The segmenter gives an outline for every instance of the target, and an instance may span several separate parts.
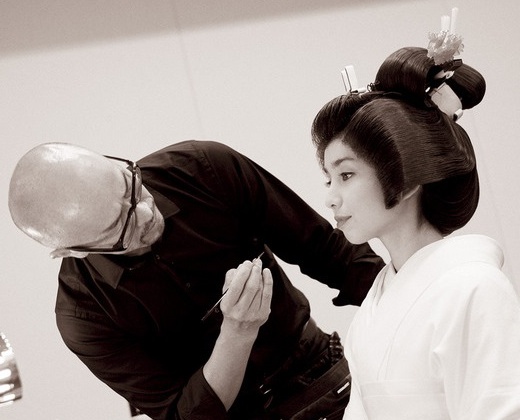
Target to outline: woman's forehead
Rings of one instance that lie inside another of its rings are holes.
[[[340,139],[334,139],[328,145],[324,152],[324,164],[328,169],[332,169],[337,167],[344,162],[352,162],[358,160],[358,156],[349,145]]]

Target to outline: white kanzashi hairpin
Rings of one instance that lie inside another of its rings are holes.
[[[441,65],[453,61],[454,56],[459,54],[463,51],[462,36],[455,34],[458,12],[458,8],[452,8],[451,19],[448,15],[441,16],[441,31],[437,33],[429,33],[428,57],[433,58],[435,65]]]
[[[359,93],[357,94],[363,93],[367,91],[367,89],[363,87],[358,87],[358,84],[354,68],[355,67],[351,65],[347,65],[341,72],[342,78],[347,92],[352,94]]]
[[[443,82],[440,86],[431,90],[430,97],[431,99],[443,113],[452,118],[455,122],[462,117],[463,113],[462,104],[460,99],[449,85]]]

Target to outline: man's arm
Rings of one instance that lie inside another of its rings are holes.
[[[270,173],[250,159],[236,151],[222,144],[213,142],[193,142],[194,152],[203,154],[210,164],[215,175],[208,182],[218,181],[210,187],[218,191],[236,210],[237,215],[242,218],[250,234],[255,236],[269,247],[275,254],[288,263],[298,265],[303,273],[333,288],[340,290],[340,294],[334,300],[335,305],[360,304],[366,295],[378,273],[384,265],[383,261],[371,248],[368,244],[354,245],[349,243],[342,232],[334,228],[291,189]]]
[[[159,339],[153,335],[132,333],[117,325],[104,312],[78,282],[74,283],[71,274],[67,274],[68,283],[62,282],[59,291],[56,312],[56,322],[63,340],[67,346],[87,367],[95,376],[141,411],[156,420],[175,420],[206,417],[218,420],[228,419],[226,409],[205,378],[202,371],[202,364],[194,364],[192,359],[186,359],[187,352],[197,352],[196,343],[189,349],[185,348],[188,343],[184,337],[170,336],[170,343],[163,342],[167,337]]]
[[[220,305],[225,319],[210,358],[204,366],[194,372],[186,369],[186,364],[182,356],[163,351],[145,337],[128,333],[115,326],[97,306],[86,302],[89,311],[80,316],[74,308],[64,310],[62,305],[56,315],[59,330],[65,343],[98,378],[140,410],[154,419],[165,420],[175,419],[210,418],[217,420],[227,419],[227,411],[236,397],[242,382],[246,365],[259,328],[267,319],[270,312],[270,302],[272,290],[272,276],[266,269],[261,277],[261,261],[254,264],[246,262],[236,270],[229,270],[224,288],[229,289]],[[59,293],[69,293],[71,298],[81,291],[63,287]],[[171,337],[185,351],[182,337]],[[82,302],[85,298],[77,295],[77,302]]]
[[[273,281],[269,270],[265,269],[262,276],[261,269],[261,260],[257,259],[252,263],[248,261],[242,264],[235,270],[231,270],[227,273],[224,288],[227,292],[221,304],[222,313],[224,317],[220,333],[210,357],[203,369],[205,378],[222,402],[227,410],[231,407],[241,387],[251,350],[258,334],[258,330],[266,321],[269,315]]]

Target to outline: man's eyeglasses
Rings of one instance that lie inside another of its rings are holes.
[[[116,244],[110,247],[100,247],[96,248],[90,247],[75,246],[65,248],[72,251],[81,252],[112,253],[126,250],[133,235],[134,229],[129,229],[132,220],[135,216],[135,210],[141,198],[142,192],[142,180],[141,171],[137,163],[126,159],[105,155],[106,158],[127,163],[128,165],[128,169],[131,170],[132,176],[130,207],[127,213],[126,219],[120,236]],[[135,224],[133,226],[135,229]]]

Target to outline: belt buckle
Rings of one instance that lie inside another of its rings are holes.
[[[272,392],[272,388],[269,387],[264,384],[263,384],[259,386],[259,389],[263,396],[265,400],[263,407],[265,409],[269,408],[272,403],[274,396]]]

